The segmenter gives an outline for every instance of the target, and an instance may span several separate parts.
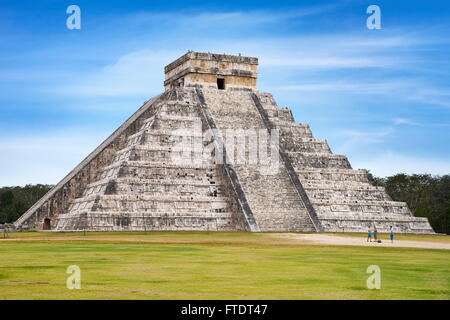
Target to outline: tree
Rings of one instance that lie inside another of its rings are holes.
[[[47,192],[51,189],[52,185],[45,185],[39,184],[37,185],[27,185],[24,187],[6,187],[0,188],[0,223],[11,223],[16,220],[38,200]]]

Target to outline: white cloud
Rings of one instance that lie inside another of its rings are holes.
[[[100,69],[87,74],[85,76],[76,78],[73,82],[68,82],[60,86],[49,88],[47,90],[53,93],[64,96],[91,97],[124,97],[149,96],[163,91],[163,66],[167,64],[178,56],[171,51],[156,51],[145,49],[146,50],[135,51],[121,57],[113,64],[107,65]]]
[[[414,123],[412,120],[404,118],[396,118],[395,120],[394,118],[394,123],[397,125],[407,124],[410,125],[415,125],[415,121]]]
[[[365,131],[348,129],[339,131],[335,133],[335,136],[341,143],[336,146],[337,153],[341,153],[344,154],[358,150],[361,150],[361,147],[370,144],[379,144],[385,142],[385,138],[389,136],[394,131],[392,127],[388,127],[370,131]]]
[[[394,124],[399,125],[406,125],[424,127],[445,127],[450,126],[450,123],[428,123],[415,121],[407,118],[397,118],[393,120]]]
[[[295,57],[281,57],[275,58],[266,57],[263,61],[263,65],[269,67],[279,67],[302,68],[312,69],[323,68],[353,68],[384,67],[387,65],[392,65],[396,63],[391,59],[386,58],[382,59],[375,59],[371,57],[352,57],[336,56],[336,54],[317,56],[314,57],[309,54],[299,54]]]
[[[286,10],[269,10],[228,11],[216,12],[210,11],[188,12],[166,12],[144,11],[121,16],[117,19],[123,23],[135,25],[146,25],[170,21],[172,27],[176,27],[203,28],[213,27],[228,28],[228,27],[239,28],[245,26],[251,26],[266,25],[272,23],[284,23],[288,20],[294,19],[298,19],[319,14],[324,13],[336,7],[335,5],[325,5],[321,6],[313,6],[296,9]]]
[[[333,82],[325,81],[323,82],[309,83],[297,85],[283,86],[279,87],[279,89],[287,91],[306,91],[329,92],[342,92],[356,94],[391,94],[396,92],[400,89],[405,89],[405,86],[409,86],[407,82],[399,81],[368,82],[349,82],[339,81]]]
[[[446,107],[450,107],[450,94],[446,88],[441,88],[432,85],[423,80],[411,78],[406,78],[402,79],[392,79],[380,81],[367,80],[357,81],[347,81],[337,80],[333,82],[326,80],[322,82],[306,83],[295,85],[281,86],[276,88],[285,91],[314,92],[337,92],[349,94],[368,95],[387,95],[409,101],[419,102],[425,104],[437,105]]]

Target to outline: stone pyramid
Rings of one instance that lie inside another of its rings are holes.
[[[258,58],[195,52],[190,51],[165,67],[165,93],[147,101],[120,127],[39,201],[14,223],[16,228],[63,231],[190,230],[232,230],[292,232],[350,231],[363,232],[374,225],[380,232],[388,231],[391,225],[397,232],[412,233],[434,233],[426,218],[414,217],[405,203],[392,201],[383,188],[373,186],[369,183],[366,170],[353,170],[346,156],[333,154],[326,141],[314,138],[308,125],[295,122],[290,109],[278,107],[272,95],[258,92],[256,86]]]

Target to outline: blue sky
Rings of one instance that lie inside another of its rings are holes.
[[[443,174],[450,172],[450,2],[443,1],[212,1],[205,3],[198,1],[56,1],[0,1],[0,186],[33,183],[56,183],[100,143],[147,99],[163,91],[163,66],[190,50],[257,56],[260,60],[258,86],[260,91],[272,93],[280,106],[292,107],[296,121],[309,123],[316,137],[327,139],[334,153],[347,154],[354,168],[367,168],[380,177],[400,172]],[[67,30],[66,25],[66,7],[76,3],[81,9],[81,30]],[[380,5],[382,30],[369,30],[366,26],[366,8],[372,4]]]

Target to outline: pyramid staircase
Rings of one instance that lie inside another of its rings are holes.
[[[291,231],[314,232],[316,229],[299,194],[291,180],[285,167],[281,163],[277,153],[277,167],[275,171],[263,172],[261,163],[251,164],[237,159],[227,159],[232,161],[235,172],[241,184],[254,217],[261,231]],[[253,130],[257,132],[265,131],[266,127],[253,102],[250,91],[234,91],[207,89],[201,89],[205,102],[210,111],[220,133],[225,136],[227,130]]]

